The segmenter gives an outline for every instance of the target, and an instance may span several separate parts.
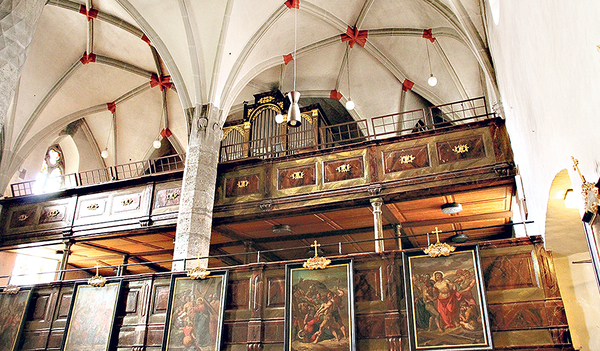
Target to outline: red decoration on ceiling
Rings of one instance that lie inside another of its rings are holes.
[[[163,138],[167,138],[171,136],[172,134],[172,133],[169,128],[167,128],[163,129],[160,133],[160,134]]]
[[[85,5],[81,5],[80,8],[79,13],[80,13],[86,16],[87,20],[89,21],[93,18],[97,18],[98,14],[98,10],[92,9],[91,8],[88,12]]]
[[[402,85],[402,90],[405,91],[412,89],[415,83],[407,79],[405,79]]]
[[[292,54],[290,53],[291,54],[283,55],[284,63],[286,65],[294,59]]]
[[[285,4],[288,8],[293,9],[291,8],[299,9],[299,6],[300,0],[287,0],[286,2],[285,0]]]
[[[158,77],[157,75],[153,74],[152,74],[150,83],[151,87],[154,87],[159,86],[161,91],[168,89],[172,87],[173,83],[170,82],[170,76],[164,76]]]
[[[113,102],[109,102],[108,104],[107,102],[107,107],[109,111],[113,114],[115,113],[116,109],[116,104]]]
[[[85,51],[81,59],[80,60],[83,65],[93,62],[96,62],[96,55],[92,53],[88,54]]]
[[[148,44],[148,45],[152,45],[151,44],[150,40],[144,33],[141,38],[141,40],[142,40]]]
[[[363,47],[366,43],[366,40],[368,36],[368,30],[359,31],[356,27],[352,29],[349,25],[345,34],[341,34],[341,41],[344,42],[348,41],[351,49],[354,45],[356,43]]]
[[[341,99],[343,95],[338,91],[334,89],[335,90],[331,90],[330,94],[330,98],[333,99],[339,100]]]
[[[422,37],[426,39],[429,39],[432,43],[435,42],[436,38],[433,37],[432,33],[432,29],[424,29],[423,32]]]

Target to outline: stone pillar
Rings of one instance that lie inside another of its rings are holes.
[[[382,214],[381,207],[383,204],[383,200],[380,198],[374,198],[370,200],[373,208],[374,222],[374,228],[375,248],[375,252],[384,252],[384,241],[379,239],[383,239],[383,235]]]
[[[173,259],[182,260],[186,258],[205,257],[209,255],[212,219],[216,183],[218,159],[221,140],[223,135],[223,131],[219,123],[220,111],[214,105],[210,104],[196,107],[193,114],[182,185],[181,198],[177,226]],[[185,270],[183,261],[173,263],[173,271]],[[201,260],[201,266],[206,267],[209,260]]]
[[[0,49],[0,132],[2,132],[11,102],[20,77],[20,71],[26,59],[29,46],[33,38],[37,23],[46,2],[46,0],[5,0],[0,2],[0,38],[2,38],[2,45]]]
[[[65,270],[66,270],[68,265],[68,261],[70,256],[71,251],[71,247],[73,243],[72,241],[68,240],[64,242],[64,248],[59,270],[60,270],[58,278],[59,281],[64,279],[65,275],[64,269]]]

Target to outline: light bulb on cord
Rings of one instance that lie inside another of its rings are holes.
[[[156,149],[159,149],[161,146],[161,141],[157,139],[157,141],[156,139],[153,143],[153,147]]]
[[[105,159],[108,158],[109,154],[107,149],[103,150],[101,153],[101,157]]]
[[[431,75],[428,80],[429,81],[427,81],[429,85],[433,87],[437,85],[437,79],[432,73]]]
[[[353,110],[355,107],[355,103],[350,99],[348,99],[348,100],[345,104],[346,109],[349,110]]]
[[[275,116],[275,120],[277,124],[281,124],[284,120],[283,115],[280,113],[279,113]]]

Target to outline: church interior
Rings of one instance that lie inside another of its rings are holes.
[[[0,2],[1,62],[0,112],[0,325],[6,326],[0,344],[8,350],[76,350],[84,348],[121,351],[196,350],[597,350],[600,344],[600,229],[598,183],[600,170],[594,98],[600,96],[600,8],[593,0],[570,2],[476,0],[17,0]],[[81,311],[92,300],[114,308]],[[301,266],[332,261],[314,270]]]

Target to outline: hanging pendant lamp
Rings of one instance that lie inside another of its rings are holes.
[[[291,127],[299,127],[301,124],[301,114],[300,109],[298,103],[300,96],[300,92],[296,91],[292,91],[287,94],[289,100],[291,104],[288,111],[288,120],[287,124]]]

